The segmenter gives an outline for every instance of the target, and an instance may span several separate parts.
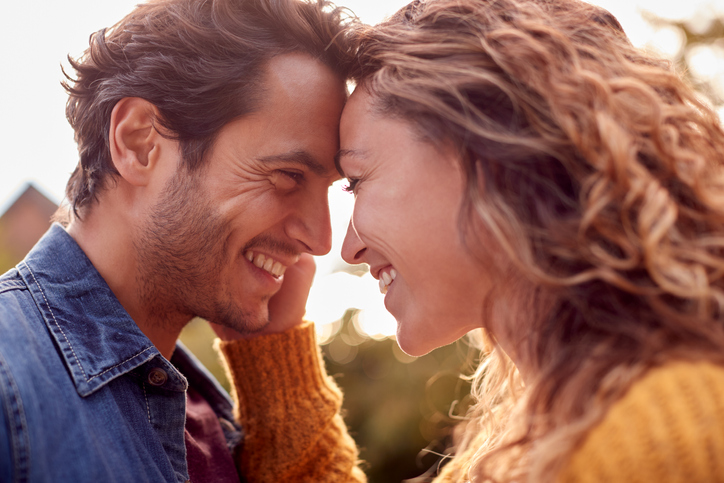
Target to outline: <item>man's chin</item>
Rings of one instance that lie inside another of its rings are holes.
[[[264,309],[257,311],[245,311],[240,309],[234,310],[229,309],[222,311],[215,320],[216,324],[235,332],[242,338],[257,335],[262,332],[270,324],[268,312],[265,306]]]
[[[247,334],[252,336],[257,335],[264,332],[267,327],[269,326],[270,322],[268,318],[258,323],[253,325],[249,325],[245,327],[246,333]]]

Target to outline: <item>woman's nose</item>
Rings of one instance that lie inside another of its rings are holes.
[[[341,252],[342,257],[348,264],[356,264],[365,263],[365,259],[364,256],[367,248],[358,235],[353,225],[352,220],[350,220],[344,241]]]

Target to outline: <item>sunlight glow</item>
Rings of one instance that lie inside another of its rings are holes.
[[[355,310],[351,320],[358,334],[377,340],[381,340],[394,336],[396,329],[396,321],[384,306],[384,296],[378,291],[378,284],[368,272],[361,277],[344,272],[337,272],[322,276],[315,280],[306,307],[306,318],[316,323],[319,342],[324,343],[328,341],[339,332],[342,319],[349,308]],[[363,340],[350,340],[355,334],[343,334],[348,336],[347,344],[355,345]]]
[[[724,100],[724,43],[720,42],[709,45],[697,45],[691,48],[687,54],[687,58],[691,71],[699,78],[704,81],[709,82],[717,95]]]
[[[364,286],[365,292],[363,302],[364,306],[359,308],[362,309],[354,315],[353,322],[359,333],[363,333],[376,340],[382,340],[394,336],[396,332],[397,323],[393,316],[388,312],[384,305],[384,295],[379,292],[378,287],[378,282],[368,273],[360,278],[360,284]]]
[[[360,308],[364,304],[360,301],[359,292],[359,277],[343,272],[337,272],[316,278],[309,295],[306,307],[306,318],[313,321],[318,325],[327,325],[341,320],[347,310],[351,308]]]
[[[685,35],[682,30],[674,27],[662,27],[657,29],[653,30],[650,40],[646,44],[647,48],[652,48],[661,54],[670,58],[674,57],[680,52],[684,45],[685,41]]]

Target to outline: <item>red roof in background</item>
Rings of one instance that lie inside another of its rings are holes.
[[[0,274],[21,261],[28,252],[51,225],[51,218],[57,209],[57,205],[30,183],[0,217]]]

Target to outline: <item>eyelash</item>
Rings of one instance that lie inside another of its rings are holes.
[[[302,173],[297,172],[293,171],[280,170],[280,173],[298,183],[304,180],[304,174]]]
[[[343,187],[344,192],[352,193],[354,194],[357,185],[360,180],[352,178],[348,178],[349,184]]]

